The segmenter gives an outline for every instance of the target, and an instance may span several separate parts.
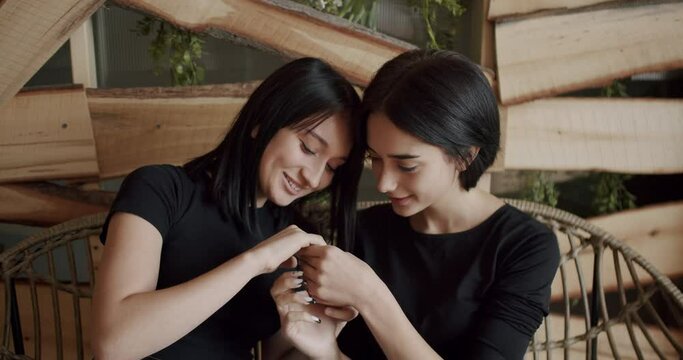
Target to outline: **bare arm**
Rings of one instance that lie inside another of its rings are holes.
[[[368,265],[351,254],[332,246],[314,246],[302,250],[301,254],[304,261],[302,267],[310,284],[309,291],[313,297],[331,305],[351,305],[359,311],[387,358],[392,359],[437,359],[441,358],[427,343],[416,330],[403,312],[393,295],[384,283]]]
[[[155,290],[158,277],[162,242],[161,235],[153,225],[138,216],[126,213],[117,213],[112,217],[93,301],[93,347],[97,359],[126,359],[141,358],[164,348],[181,338],[209,317],[242,289],[250,279],[260,274],[272,271],[300,248],[319,241],[295,228],[287,228],[256,247],[224,263],[212,270],[190,281],[163,290]]]

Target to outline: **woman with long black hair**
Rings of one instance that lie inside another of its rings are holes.
[[[320,236],[309,234],[294,226],[291,206],[307,195],[326,188],[331,194],[331,219],[334,233],[341,240],[353,233],[357,184],[361,170],[362,147],[355,111],[360,101],[350,83],[328,65],[318,59],[304,58],[292,62],[275,71],[251,95],[224,139],[214,150],[180,167],[168,165],[145,166],[131,173],[124,181],[104,226],[101,239],[106,244],[93,300],[93,347],[97,359],[123,358],[196,359],[251,358],[251,350],[259,340],[264,340],[264,351],[272,350],[277,343],[278,317],[269,293],[275,275],[269,274],[299,250],[312,244],[326,244]]]

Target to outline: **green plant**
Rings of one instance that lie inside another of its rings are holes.
[[[455,36],[455,26],[449,26],[444,30],[436,31],[437,26],[438,14],[439,9],[445,10],[447,17],[451,21],[463,15],[466,10],[460,3],[459,0],[409,0],[409,4],[419,10],[422,16],[429,39],[426,47],[436,49],[449,48],[453,47],[453,43]]]
[[[435,49],[452,48],[454,43],[456,28],[451,24],[453,20],[463,15],[466,9],[460,4],[460,0],[406,0],[409,5],[419,11],[423,19],[429,40],[426,47]],[[378,0],[298,0],[296,1],[327,13],[345,18],[353,22],[375,29],[377,25],[376,12]],[[446,21],[448,26],[438,26],[441,21]],[[441,13],[446,15],[445,18],[438,15]]]
[[[297,2],[304,4],[323,12],[341,17],[358,24],[374,29],[376,29],[377,23],[376,10],[377,0],[348,0],[344,1],[340,0],[297,0]]]
[[[614,80],[611,84],[602,88],[601,93],[602,97],[628,97],[626,90],[626,85],[618,80]]]
[[[635,196],[628,191],[624,185],[625,181],[632,177],[629,175],[610,173],[596,173],[595,197],[593,203],[594,209],[600,214],[607,214],[635,207]]]
[[[154,33],[154,37],[149,46],[148,51],[155,65],[155,74],[158,76],[164,68],[168,68],[174,86],[183,85],[195,85],[200,84],[204,81],[205,69],[198,62],[201,58],[204,41],[201,35],[177,27],[162,20],[146,16],[138,22],[134,32],[141,36],[147,36]],[[163,64],[165,59],[169,62],[165,65]]]
[[[559,192],[555,183],[548,177],[547,173],[540,171],[532,171],[527,173],[527,185],[526,190],[524,193],[524,199],[544,204],[555,207],[558,204]]]

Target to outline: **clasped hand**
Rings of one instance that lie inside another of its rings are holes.
[[[276,304],[281,323],[281,334],[301,352],[312,358],[339,358],[340,354],[335,339],[347,322],[359,315],[356,306],[363,303],[363,289],[373,277],[374,273],[369,266],[351,254],[329,245],[311,245],[301,249],[297,254],[299,271],[286,272],[277,279],[271,290],[271,294]]]

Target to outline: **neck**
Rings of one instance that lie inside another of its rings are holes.
[[[438,201],[410,218],[411,225],[417,232],[429,234],[441,234],[461,232],[472,228],[484,221],[504,203],[488,193],[475,188],[465,191],[459,184]]]

